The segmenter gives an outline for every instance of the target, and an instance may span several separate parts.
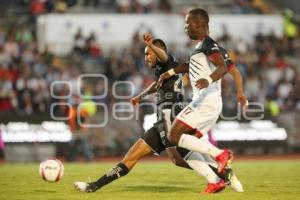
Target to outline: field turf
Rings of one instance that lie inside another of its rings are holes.
[[[89,175],[93,179],[104,173],[109,169],[115,165],[111,162],[100,162],[87,164],[83,163],[65,163],[65,176],[59,183],[48,183],[43,181],[38,174],[39,163],[29,164],[0,164],[0,200],[118,200],[185,200],[204,199],[223,200],[283,200],[288,199],[295,200],[300,199],[300,160],[283,160],[255,161],[250,161],[236,161],[233,166],[238,176],[243,183],[245,191],[244,193],[236,193],[229,188],[221,193],[212,195],[201,195],[200,193],[205,187],[205,181],[192,171],[178,168],[167,161],[143,162],[139,163],[136,167],[130,174],[95,193],[80,193],[74,190],[72,183],[77,180],[88,180]]]

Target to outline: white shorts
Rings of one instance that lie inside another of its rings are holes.
[[[208,131],[212,129],[220,115],[222,111],[222,100],[221,96],[217,96],[213,95],[205,98],[200,103],[196,101],[193,101],[180,112],[175,118],[183,124],[195,130],[196,134],[197,137],[201,137],[202,135],[207,133]]]

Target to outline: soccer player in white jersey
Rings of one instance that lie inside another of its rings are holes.
[[[221,84],[221,80],[220,80],[227,71],[225,62],[220,49],[217,43],[213,39],[208,36],[209,30],[209,17],[207,12],[204,9],[196,8],[189,11],[185,18],[185,30],[189,38],[198,42],[194,50],[191,52],[189,62],[181,65],[162,74],[158,82],[158,86],[165,80],[176,74],[188,72],[193,91],[193,98],[191,103],[177,115],[168,134],[168,138],[171,143],[180,147],[212,156],[218,162],[218,171],[222,172],[231,161],[233,158],[232,152],[227,149],[223,150],[219,149],[208,142],[204,140],[199,140],[199,137],[208,132],[215,124],[222,110]]]

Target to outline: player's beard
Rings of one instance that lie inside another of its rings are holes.
[[[187,33],[188,37],[192,40],[197,40],[197,34],[196,34],[192,31],[187,31]]]
[[[148,62],[149,69],[150,67],[151,69],[155,68],[156,64],[157,63],[152,62],[154,63],[151,62]]]

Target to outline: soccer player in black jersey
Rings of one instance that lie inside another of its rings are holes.
[[[172,147],[168,141],[166,135],[168,127],[171,125],[172,117],[172,110],[177,114],[182,108],[179,103],[175,109],[171,109],[174,104],[182,101],[182,95],[180,90],[182,82],[180,78],[175,76],[164,83],[161,88],[157,91],[156,82],[160,75],[178,64],[173,56],[167,55],[165,43],[160,39],[152,40],[151,34],[146,34],[144,37],[144,41],[147,46],[145,49],[145,59],[148,64],[155,69],[156,80],[143,92],[139,95],[131,99],[132,104],[137,105],[142,99],[146,95],[157,92],[159,98],[157,102],[158,110],[157,109],[158,119],[157,123],[145,133],[143,137],[136,142],[129,150],[121,162],[115,166],[112,170],[105,174],[95,182],[88,183],[82,182],[75,182],[74,184],[77,189],[84,192],[93,192],[119,178],[128,174],[129,172],[141,158],[152,153],[159,154],[165,149],[176,165],[187,168],[192,168],[205,177],[210,184],[222,181],[222,190],[225,186],[224,181],[228,181],[228,175],[233,175],[230,168],[225,174],[218,174],[217,171],[216,164],[212,160],[206,159],[197,153],[189,152],[185,150]],[[186,158],[185,162],[182,157]]]

